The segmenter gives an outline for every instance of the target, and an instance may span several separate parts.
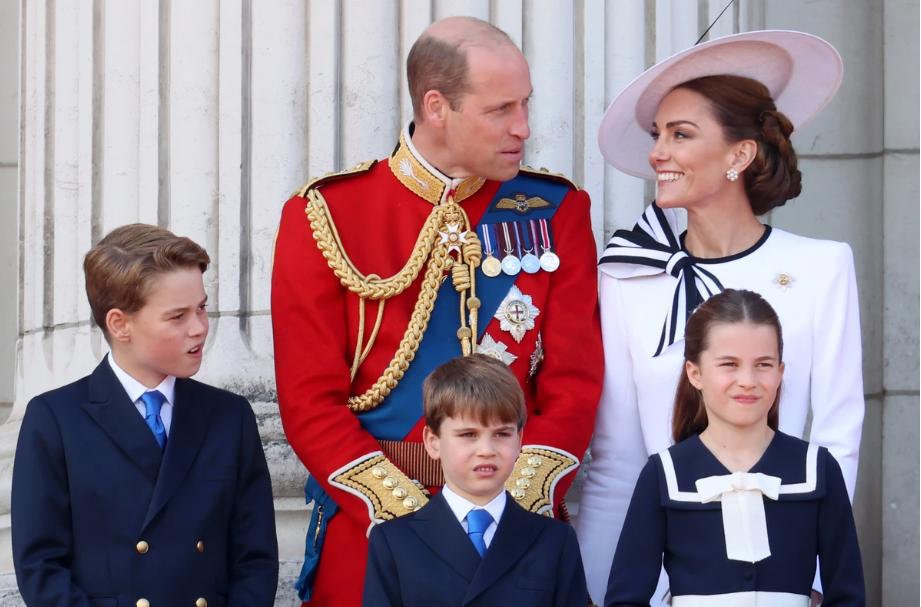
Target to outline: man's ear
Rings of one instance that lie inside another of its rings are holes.
[[[685,372],[691,385],[700,391],[702,385],[700,368],[697,365],[690,361],[685,361]]]
[[[107,313],[105,318],[106,330],[111,340],[123,343],[129,342],[131,335],[131,325],[129,315],[120,309],[116,308],[112,308]]]
[[[440,437],[426,424],[423,429],[423,443],[428,454],[433,460],[440,460]]]
[[[450,109],[450,105],[446,97],[439,91],[433,89],[428,91],[423,95],[422,102],[422,121],[436,127],[440,127],[444,125],[447,113]]]

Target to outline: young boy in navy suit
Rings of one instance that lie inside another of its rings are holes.
[[[423,385],[425,426],[422,437],[429,456],[440,461],[446,486],[420,510],[372,528],[363,602],[366,607],[397,606],[586,606],[589,601],[575,531],[565,523],[523,510],[503,489],[512,472],[521,448],[521,433],[526,417],[524,396],[518,382],[503,362],[485,355],[478,354],[450,361],[432,372]],[[529,464],[539,467],[538,457]]]
[[[272,606],[279,572],[270,478],[252,410],[244,398],[189,379],[200,368],[208,324],[202,276],[210,261],[206,252],[192,241],[153,226],[135,224],[116,229],[90,250],[84,261],[87,294],[94,319],[103,332],[112,350],[88,377],[33,398],[24,415],[15,458],[12,487],[12,540],[16,577],[26,605],[74,607],[133,605],[140,607]]]

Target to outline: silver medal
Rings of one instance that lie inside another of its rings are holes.
[[[558,256],[551,251],[545,251],[541,256],[539,262],[541,268],[548,272],[554,272],[560,267],[560,260]]]
[[[527,273],[533,274],[538,272],[542,266],[540,260],[532,253],[526,253],[521,260],[521,269]]]
[[[511,276],[517,275],[521,270],[521,261],[513,255],[509,254],[502,259],[501,264],[501,268],[504,273]]]

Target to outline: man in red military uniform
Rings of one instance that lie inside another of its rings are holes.
[[[393,156],[310,182],[285,204],[276,245],[272,287],[272,309],[278,394],[282,419],[288,440],[311,474],[305,491],[314,504],[299,590],[310,605],[356,606],[360,604],[370,526],[420,508],[442,484],[439,465],[422,448],[421,383],[427,373],[447,359],[477,351],[505,361],[523,385],[529,412],[521,455],[507,487],[514,500],[532,511],[565,518],[563,499],[590,440],[603,371],[596,291],[596,253],[589,220],[589,196],[561,177],[520,168],[528,127],[529,69],[523,55],[502,31],[473,18],[449,18],[431,25],[412,48],[407,63],[415,121],[404,129]]]

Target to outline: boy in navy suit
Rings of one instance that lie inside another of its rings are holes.
[[[74,607],[133,605],[140,607],[272,606],[279,572],[270,478],[252,410],[244,398],[189,379],[200,368],[208,324],[202,276],[211,259],[195,242],[153,226],[135,224],[116,229],[90,250],[84,261],[87,294],[94,319],[103,332],[112,350],[90,376],[33,398],[25,411],[16,452],[12,486],[12,539],[16,577],[26,605]]]
[[[576,535],[568,524],[524,510],[504,492],[504,485],[512,472],[521,448],[521,433],[526,417],[525,399],[518,382],[503,362],[485,355],[477,354],[449,361],[431,373],[423,385],[425,425],[422,438],[429,456],[440,461],[446,483],[442,491],[417,511],[372,528],[363,602],[366,607],[391,606],[492,606],[496,605],[543,606],[587,606],[588,597]],[[531,457],[529,466],[541,466],[540,456]]]

